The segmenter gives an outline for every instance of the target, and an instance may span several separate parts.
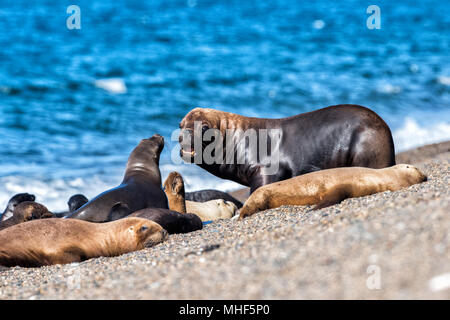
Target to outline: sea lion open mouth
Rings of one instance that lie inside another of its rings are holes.
[[[180,149],[180,156],[182,157],[186,156],[190,157],[194,157],[196,154],[195,150],[188,151],[183,149]]]

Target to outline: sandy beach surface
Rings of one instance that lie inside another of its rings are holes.
[[[166,242],[155,247],[113,258],[99,258],[80,263],[31,269],[17,267],[0,270],[0,299],[352,299],[413,299],[450,299],[450,141],[403,152],[397,156],[397,163],[410,163],[416,165],[428,175],[428,181],[396,192],[386,192],[360,198],[348,199],[337,205],[313,212],[310,207],[284,207],[259,213],[243,221],[222,220],[205,226],[204,230],[182,235],[172,235]],[[236,194],[245,197],[246,190]]]

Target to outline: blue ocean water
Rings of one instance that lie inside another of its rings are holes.
[[[250,116],[284,117],[335,104],[350,103],[368,106],[381,115],[392,128],[397,150],[404,150],[418,145],[450,139],[450,2],[438,0],[421,1],[376,1],[381,10],[381,29],[369,30],[366,25],[368,7],[373,2],[352,0],[343,2],[286,0],[254,1],[216,0],[117,0],[109,2],[100,0],[52,1],[0,0],[0,171],[0,206],[17,192],[31,192],[52,210],[64,209],[69,195],[80,191],[90,197],[120,182],[128,155],[140,139],[159,133],[166,137],[166,145],[161,162],[163,178],[172,170],[177,170],[185,176],[188,190],[213,187],[225,190],[235,188],[236,184],[215,178],[193,165],[176,165],[169,156],[177,141],[170,141],[171,134],[185,114],[195,106],[211,107]],[[77,4],[81,11],[81,29],[69,30],[66,25],[67,6]]]

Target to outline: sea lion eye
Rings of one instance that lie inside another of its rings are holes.
[[[148,226],[145,225],[141,227],[140,231],[143,232],[149,229]]]
[[[210,128],[208,126],[204,125],[202,127],[202,134],[206,134],[204,133]]]

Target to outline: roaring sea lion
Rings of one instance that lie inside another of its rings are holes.
[[[25,193],[21,193],[13,196],[9,201],[3,213],[2,213],[0,221],[3,221],[12,217],[15,208],[19,203],[27,201],[35,201],[35,196],[31,194]]]
[[[26,201],[18,204],[15,208],[12,217],[6,220],[0,222],[0,230],[2,230],[12,226],[18,224],[33,220],[39,219],[52,218],[53,214],[43,205],[32,201]]]
[[[261,186],[319,170],[340,167],[359,167],[382,168],[395,165],[394,145],[391,132],[386,123],[375,113],[369,109],[358,105],[336,105],[286,118],[276,119],[253,118],[207,108],[195,108],[184,117],[180,124],[180,154],[184,160],[195,163],[218,177],[231,180],[250,187],[251,193]],[[204,151],[215,141],[221,148],[214,151],[215,160],[212,162],[204,156],[214,153]],[[236,160],[242,155],[256,155],[258,156],[251,161],[240,162]],[[221,140],[215,136],[204,137],[211,129],[220,132]],[[256,133],[255,139],[251,144],[243,133],[250,134]],[[276,132],[275,138],[264,133]],[[200,141],[201,145],[196,148],[195,141]],[[271,152],[261,152],[264,148]]]
[[[241,208],[243,204],[238,200],[232,196],[225,192],[220,191],[212,189],[204,189],[206,190],[201,190],[190,192],[186,192],[185,194],[185,198],[187,201],[202,202],[206,202],[206,201],[222,199],[226,201],[232,202],[238,207],[236,208]]]
[[[128,216],[131,217],[136,217],[143,218],[154,221],[160,225],[171,234],[182,233],[186,233],[202,229],[203,225],[201,219],[197,215],[188,213],[181,214],[181,213],[167,209],[155,208],[147,208],[138,211]]]
[[[155,222],[140,218],[127,218],[112,222],[104,223],[94,223],[72,219],[54,219],[36,220],[13,226],[0,232],[0,265],[7,267],[17,266],[28,267],[38,267],[46,265],[63,264],[82,261],[101,256],[111,257],[153,246],[167,239],[167,231]]]
[[[318,205],[313,209],[319,209],[336,204],[347,198],[358,197],[370,195],[375,193],[387,191],[395,191],[427,180],[426,176],[415,167],[407,164],[400,164],[392,167],[380,169],[376,169],[357,167],[338,168],[309,173],[304,175],[260,187],[249,197],[240,210],[240,217],[241,219],[263,210],[275,208],[285,205]]]
[[[167,199],[164,192],[161,187],[161,177],[159,167],[159,162],[160,154],[164,146],[164,140],[162,136],[156,134],[149,139],[144,139],[139,144],[132,152],[129,158],[122,183],[117,187],[102,193],[87,203],[67,217],[94,222],[101,222],[117,220],[141,209],[152,207],[159,208],[168,208]]]
[[[182,176],[177,172],[171,172],[168,176],[164,183],[164,190],[168,199],[170,209],[184,214],[187,212],[195,214],[203,221],[210,221],[220,219],[225,219],[233,217],[238,209],[234,203],[220,199],[218,200],[212,200],[205,202],[201,202],[185,201],[185,195],[184,182]]]

